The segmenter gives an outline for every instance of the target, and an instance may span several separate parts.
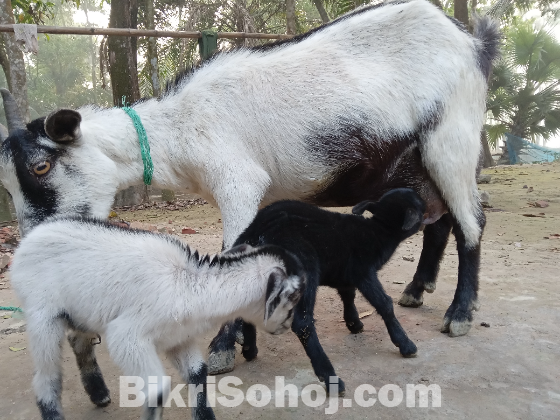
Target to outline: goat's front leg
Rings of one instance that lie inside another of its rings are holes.
[[[94,404],[100,407],[106,407],[111,401],[109,392],[100,369],[97,363],[94,351],[94,345],[98,343],[99,336],[95,334],[71,330],[67,337],[71,347],[75,355],[80,372],[82,383],[85,390]]]
[[[33,380],[33,386],[36,397],[37,405],[41,414],[42,420],[64,420],[61,402],[62,384],[62,370],[60,365],[62,354],[61,346],[64,336],[66,327],[65,323],[61,318],[57,317],[49,319],[42,315],[34,317],[32,316],[28,317],[28,322],[27,329],[31,352],[35,368],[35,372]]]
[[[425,227],[423,239],[423,247],[417,269],[412,282],[407,285],[398,303],[402,306],[411,307],[420,307],[423,303],[423,295],[424,291],[432,293],[436,290],[436,281],[440,266],[440,263],[446,247],[453,222],[451,214],[445,214],[436,222]]]
[[[297,336],[304,348],[306,353],[310,360],[314,371],[318,378],[327,385],[327,394],[331,388],[328,385],[330,377],[337,376],[333,367],[328,357],[324,351],[319,341],[317,333],[314,325],[315,321],[313,316],[317,287],[317,282],[312,281],[309,275],[307,284],[303,296],[296,306],[294,314],[294,319],[292,323],[292,330]],[[338,388],[339,396],[344,396],[345,390],[345,385],[342,379],[338,378]]]
[[[235,347],[235,343],[241,339],[243,320],[240,318],[223,324],[218,333],[209,345],[208,370],[208,374],[215,375],[233,371],[235,362],[235,356],[236,352]]]
[[[207,377],[208,373],[207,366],[197,343],[189,343],[169,351],[169,356],[179,371],[184,381],[192,387],[194,386],[195,395],[191,395],[189,390],[189,404],[192,408],[192,416],[193,420],[214,420],[215,418],[212,408],[209,406],[207,396]],[[196,406],[193,406],[192,398],[196,398]]]
[[[458,282],[453,301],[445,314],[441,332],[448,333],[452,337],[459,336],[467,334],[471,327],[473,318],[472,311],[479,309],[478,299],[478,293],[480,257],[481,246],[480,241],[473,247],[467,247],[464,233],[459,224],[454,220],[453,231],[456,238],[459,264]],[[478,220],[482,231],[485,225],[485,217],[481,207]]]
[[[337,288],[338,293],[342,300],[344,308],[344,314],[343,316],[347,327],[350,332],[354,334],[361,333],[363,330],[363,323],[360,321],[358,312],[354,302],[356,294],[355,288]]]
[[[161,420],[163,413],[163,401],[166,390],[163,379],[165,372],[160,360],[153,342],[138,334],[136,330],[134,320],[120,319],[109,322],[106,332],[107,347],[112,358],[126,376],[134,376],[139,377],[143,380],[144,386],[141,390],[146,397],[142,420]],[[155,377],[158,382],[154,385],[151,381]]]
[[[395,316],[394,312],[392,299],[385,293],[374,269],[372,269],[367,278],[358,284],[358,289],[363,295],[372,305],[383,319],[393,344],[398,347],[401,354],[405,357],[412,357],[416,355],[417,351],[416,345],[409,339],[401,325]]]
[[[239,162],[239,166],[247,165],[251,170],[246,173],[226,173],[220,184],[214,188],[213,194],[222,214],[223,226],[223,250],[227,249],[232,246],[237,238],[249,225],[257,213],[260,204],[270,183],[270,178],[266,172],[251,162]],[[244,341],[241,329],[242,322],[239,318],[235,323],[224,324],[210,345],[210,350],[208,358],[209,373],[214,375],[233,371],[235,360],[235,341]]]
[[[218,185],[213,188],[213,196],[221,211],[223,224],[223,250],[227,249],[232,246],[240,234],[247,228],[254,218],[270,184],[270,179],[267,173],[252,162],[239,162],[242,171],[245,165],[246,167],[245,172],[228,172],[227,169],[232,164],[228,163],[224,164],[226,168],[225,172]]]

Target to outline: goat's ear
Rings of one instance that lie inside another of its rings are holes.
[[[62,109],[55,111],[48,115],[45,120],[44,127],[47,134],[52,140],[58,143],[69,143],[74,141],[81,137],[80,123],[82,119],[80,114],[76,111],[68,109]]]
[[[376,202],[368,201],[363,201],[353,207],[352,212],[355,215],[361,215],[367,210],[371,212],[373,215],[375,212],[375,208],[377,207],[377,203]]]
[[[417,210],[410,207],[406,209],[405,214],[404,222],[402,228],[404,231],[412,229],[417,223],[422,221],[424,215]]]
[[[239,244],[222,253],[225,255],[237,253],[244,253],[249,251],[253,249],[253,247],[247,244]]]
[[[274,312],[280,303],[281,299],[282,283],[286,277],[286,275],[283,271],[279,269],[274,269],[269,276],[268,280],[266,293],[265,298],[265,313],[264,320],[266,324],[266,322]]]

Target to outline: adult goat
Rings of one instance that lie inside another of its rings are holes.
[[[259,207],[281,199],[294,199],[325,206],[349,206],[365,200],[376,200],[392,188],[409,187],[417,191],[427,204],[427,213],[424,246],[415,277],[405,290],[399,304],[407,306],[421,306],[424,291],[433,292],[441,258],[452,228],[457,240],[459,263],[458,288],[440,329],[454,337],[468,333],[477,300],[480,240],[485,222],[475,180],[480,151],[480,131],[483,124],[488,75],[498,51],[499,35],[497,27],[487,16],[477,19],[473,37],[462,25],[425,0],[394,1],[365,7],[291,40],[219,54],[192,73],[177,80],[162,97],[140,102],[133,107],[141,119],[149,140],[154,167],[153,182],[156,186],[197,193],[220,208],[224,225],[224,247],[230,247],[255,216]],[[3,142],[0,153],[0,179],[13,197],[22,234],[48,216],[77,214],[106,217],[117,191],[142,182],[143,165],[136,131],[130,117],[119,108],[103,109],[91,106],[76,111],[63,109],[25,125],[16,116],[10,115],[10,136]]]

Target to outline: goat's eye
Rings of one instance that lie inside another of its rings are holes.
[[[34,173],[37,175],[43,175],[47,173],[50,170],[51,166],[50,162],[46,161],[44,161],[40,163],[35,165],[33,168]]]

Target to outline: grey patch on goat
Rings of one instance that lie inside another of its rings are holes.
[[[210,352],[208,359],[208,374],[212,375],[216,375],[230,372],[234,370],[236,349],[234,348],[232,349],[224,350],[216,352]]]
[[[451,337],[455,337],[460,336],[467,334],[469,330],[470,330],[472,325],[472,321],[464,320],[466,321],[452,321],[449,325],[449,334]]]

